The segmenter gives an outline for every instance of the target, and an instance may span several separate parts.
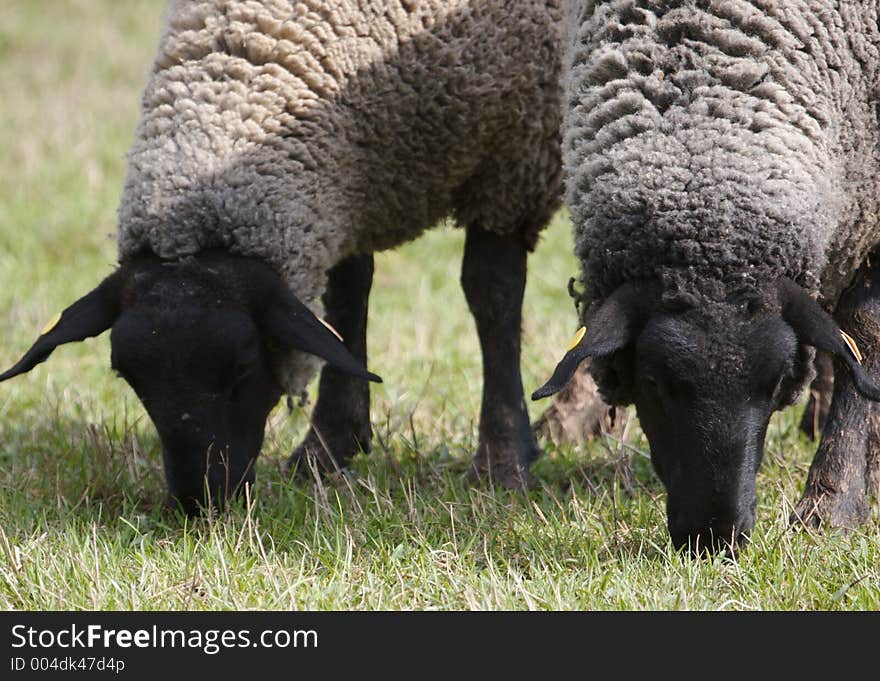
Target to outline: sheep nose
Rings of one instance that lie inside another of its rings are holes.
[[[738,550],[748,539],[750,532],[750,526],[745,520],[740,523],[712,519],[707,523],[670,525],[670,534],[676,549],[687,549],[692,556],[701,556],[726,552],[735,557]]]

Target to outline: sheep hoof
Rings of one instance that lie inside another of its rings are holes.
[[[352,456],[359,451],[369,451],[369,447],[364,448],[357,445],[355,438],[350,438],[351,446],[344,446],[348,439],[338,438],[325,438],[318,434],[314,429],[310,428],[304,440],[294,451],[284,466],[285,472],[290,476],[302,479],[308,479],[320,475],[344,472]]]
[[[789,519],[791,526],[803,526],[809,529],[833,528],[846,531],[854,529],[866,523],[871,515],[865,494],[849,493],[843,490],[834,490],[820,484],[809,485],[800,501],[796,505]]]
[[[469,467],[468,476],[470,483],[476,483],[487,482],[491,485],[497,485],[507,489],[524,490],[534,487],[534,481],[529,471],[529,462],[537,457],[537,449],[531,444],[529,451],[524,454],[515,446],[492,446],[485,444],[481,444]]]

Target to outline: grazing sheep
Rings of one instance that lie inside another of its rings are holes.
[[[556,0],[388,0],[367,3],[350,0],[172,1],[146,89],[119,210],[119,266],[100,286],[67,309],[1,381],[30,370],[61,344],[112,330],[112,365],[139,395],[159,432],[170,496],[192,512],[210,496],[215,502],[254,477],[253,463],[261,447],[266,417],[283,393],[299,394],[316,367],[307,354],[326,360],[308,435],[290,460],[296,468],[308,456],[325,468],[344,465],[353,452],[370,449],[369,389],[365,379],[379,380],[365,370],[367,302],[373,273],[373,253],[411,240],[449,214],[467,230],[461,281],[479,333],[484,363],[484,392],[474,469],[507,486],[523,485],[537,450],[529,425],[520,375],[520,314],[528,253],[560,200],[558,9]],[[322,299],[330,326],[322,325],[308,308]]]
[[[771,413],[795,402],[811,377],[816,348],[833,354],[837,362],[834,401],[803,499],[795,511],[799,520],[848,526],[867,518],[866,485],[878,484],[880,408],[865,400],[879,400],[880,338],[877,259],[870,256],[880,241],[880,37],[877,2],[701,0],[572,0],[566,18],[563,156],[567,192],[582,266],[584,337],[564,357],[550,381],[532,397],[547,396],[563,387],[583,359],[592,358],[590,371],[610,404],[634,403],[651,448],[653,465],[668,490],[668,525],[674,544],[694,549],[734,547],[747,536],[755,523],[755,478]],[[858,342],[845,335],[821,306],[836,310],[839,322]]]

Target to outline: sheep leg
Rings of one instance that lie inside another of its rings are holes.
[[[310,467],[304,464],[314,463],[320,471],[326,472],[343,469],[354,454],[360,451],[369,452],[371,447],[371,430],[369,418],[370,390],[368,382],[325,365],[321,372],[318,397],[306,437],[290,458],[288,466],[300,474],[308,473]],[[350,257],[337,263],[328,273],[327,287],[322,299],[325,309],[326,320],[342,335],[346,346],[355,357],[366,363],[367,355],[366,334],[368,303],[374,266],[372,254]]]
[[[850,529],[867,521],[870,514],[868,494],[876,495],[880,471],[880,404],[869,401],[857,393],[847,371],[838,363],[835,370],[833,395],[827,421],[817,452],[810,469],[804,494],[792,513],[791,520],[815,527],[822,525]],[[835,315],[842,328],[855,338],[864,356],[864,367],[872,377],[880,376],[880,267],[865,264],[857,275],[856,282],[841,298]]]
[[[483,387],[478,448],[472,463],[471,476],[488,477],[489,481],[510,488],[521,488],[530,485],[529,464],[539,455],[526,409],[520,368],[520,353],[521,309],[526,277],[527,250],[523,242],[515,236],[503,237],[471,225],[467,230],[461,276],[461,283],[478,331],[483,360]]]

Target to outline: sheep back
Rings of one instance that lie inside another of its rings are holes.
[[[709,297],[785,276],[820,294],[831,305],[850,279],[857,265],[879,241],[880,139],[877,114],[880,61],[877,3],[804,0],[789,2],[618,0],[603,2],[575,0],[568,6],[565,70],[567,74],[563,150],[568,199],[576,229],[576,249],[582,261],[587,303],[602,299],[624,281],[657,278],[667,291],[694,290]]]
[[[520,232],[530,248],[560,199],[557,2],[485,0],[292,1],[172,0],[166,12],[166,24],[143,96],[142,115],[128,159],[128,170],[119,211],[119,255],[122,260],[144,249],[173,259],[215,246],[261,258],[278,270],[303,300],[314,300],[323,289],[326,271],[344,256],[390,248],[414,237],[446,215],[502,234]]]

